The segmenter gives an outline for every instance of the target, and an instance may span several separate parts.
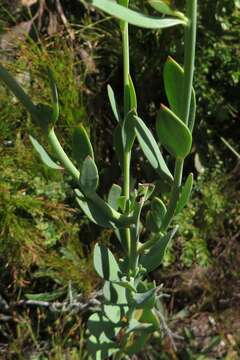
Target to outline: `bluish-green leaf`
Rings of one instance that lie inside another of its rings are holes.
[[[58,92],[56,84],[52,71],[49,68],[48,71],[48,75],[50,84],[52,99],[52,121],[54,125],[58,119],[59,115],[59,101]]]
[[[167,247],[169,243],[175,234],[177,230],[177,227],[171,231],[164,236],[159,238],[146,254],[143,254],[140,258],[140,264],[149,272],[154,270],[161,265]]]
[[[154,29],[166,28],[182,24],[186,24],[184,20],[171,18],[164,18],[166,19],[151,17],[146,15],[127,8],[118,4],[114,1],[106,0],[92,0],[90,4],[94,6],[110,15],[111,15],[120,20],[128,22],[130,24],[140,27]]]
[[[140,307],[144,307],[149,301],[150,300],[154,297],[155,297],[156,288],[152,288],[152,289],[145,291],[147,292],[135,293],[134,296],[134,300],[137,306]]]
[[[129,290],[115,283],[114,283],[107,281],[104,284],[103,290],[103,294],[105,298],[105,300],[109,302],[109,303],[121,305],[127,305],[128,303],[127,297],[129,292]]]
[[[152,325],[147,323],[142,323],[135,319],[131,319],[128,326],[126,328],[126,334],[128,334],[132,332],[137,333],[135,332],[140,332],[142,333],[146,331],[147,329],[149,332],[150,327],[152,327]]]
[[[9,72],[0,64],[0,78],[7,86],[32,116],[36,122],[37,119],[37,111],[36,107],[20,85],[19,84]]]
[[[188,124],[190,131],[192,131],[194,126],[196,107],[196,103],[195,92],[192,87],[191,101],[189,118],[187,122],[185,120],[187,119],[181,119],[182,115],[182,99],[184,80],[184,71],[182,67],[174,60],[169,56],[164,66],[164,73],[163,71],[164,79],[164,85],[166,93],[171,109],[183,122]]]
[[[87,327],[90,333],[90,335],[87,341],[87,345],[88,353],[91,354],[91,359],[96,360],[102,360],[107,358],[114,353],[118,351],[118,345],[115,340],[116,337],[120,330],[119,326],[113,323],[105,316],[101,313],[95,313],[90,316],[88,320]]]
[[[183,159],[189,154],[191,150],[192,140],[192,136],[190,131],[186,125],[169,109],[163,105],[161,105],[161,108],[158,114],[157,119],[156,127],[159,140],[162,145],[167,149],[170,154],[176,158]]]
[[[111,322],[115,324],[119,324],[121,320],[125,314],[125,310],[123,306],[117,305],[108,304],[104,304],[103,306],[103,310],[106,316]]]
[[[118,121],[116,122],[120,122],[121,120],[120,115],[116,101],[113,89],[112,88],[109,84],[107,87],[108,95],[111,107],[116,120]]]
[[[133,109],[137,110],[137,98],[135,88],[131,77],[129,73],[128,77],[129,79],[129,87],[130,103],[130,107],[131,111]]]
[[[175,214],[178,214],[187,204],[190,198],[193,185],[193,175],[194,174],[190,173],[186,180],[186,181],[181,190],[179,198],[175,212]]]
[[[89,156],[87,156],[82,165],[80,175],[80,187],[86,194],[89,193],[94,193],[96,190],[98,186],[99,181],[99,177],[97,167],[93,159]]]
[[[129,152],[132,148],[134,142],[135,136],[136,138],[135,131],[135,113],[136,115],[135,109],[134,109],[130,111],[125,118],[122,125],[122,140],[123,148],[125,152]]]
[[[122,168],[123,168],[123,156],[124,152],[122,138],[122,124],[119,123],[115,129],[114,128],[113,138],[114,146],[116,155],[119,162]]]
[[[39,155],[43,163],[49,167],[56,170],[60,170],[63,169],[63,168],[54,162],[50,157],[46,151],[38,141],[33,137],[29,135],[30,140],[33,146]]]
[[[146,224],[147,228],[152,232],[158,233],[160,231],[163,220],[165,215],[167,211],[166,207],[162,201],[162,200],[156,197],[152,200],[151,204],[151,208],[149,212],[147,213]]]
[[[135,116],[135,131],[141,148],[146,157],[153,168],[158,172],[160,176],[166,179],[171,182],[173,181],[173,178],[163,158],[159,148],[151,132],[147,127],[145,124],[139,117]]]
[[[73,133],[72,142],[72,146],[73,156],[77,163],[80,169],[82,165],[84,160],[89,156],[93,159],[94,159],[94,154],[92,146],[90,140],[86,131],[83,125],[79,125],[74,129]]]
[[[76,196],[76,200],[78,204],[84,213],[89,219],[89,220],[102,227],[107,228],[114,228],[116,227],[114,223],[105,214],[102,210],[101,208],[100,208],[90,200],[85,197],[84,196],[78,189],[75,189]]]
[[[119,197],[121,196],[122,190],[121,186],[117,185],[118,184],[113,184],[109,192],[108,197],[108,203],[113,209],[118,210],[119,205],[118,202]]]
[[[108,281],[120,281],[120,276],[121,272],[118,264],[114,256],[110,250],[106,247],[103,245],[96,244],[94,248],[94,267],[99,276],[104,279]]]
[[[163,14],[168,15],[174,15],[174,11],[165,1],[159,0],[148,0],[148,3],[157,11]]]

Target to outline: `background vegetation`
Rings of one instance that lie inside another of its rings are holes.
[[[239,20],[240,4],[238,0],[207,0],[199,3],[199,22],[195,82],[198,104],[197,122],[192,153],[187,162],[186,171],[193,170],[196,181],[191,204],[176,220],[181,225],[178,237],[166,255],[164,266],[151,275],[159,283],[163,283],[163,292],[171,296],[163,299],[163,311],[169,328],[158,338],[154,338],[144,353],[133,359],[240,359],[240,313],[239,308],[240,284],[239,280],[240,254],[239,162],[219,138],[224,137],[239,151],[239,88],[240,58],[238,42],[240,34]],[[1,359],[52,359],[87,359],[84,342],[86,317],[97,303],[99,283],[92,268],[91,251],[97,240],[116,248],[113,232],[100,230],[87,220],[77,207],[73,196],[71,179],[64,174],[57,174],[41,164],[30,144],[28,132],[38,135],[24,110],[0,83],[0,349]],[[87,127],[97,151],[97,162],[104,169],[101,174],[102,192],[105,193],[111,182],[119,180],[119,170],[112,149],[112,135],[113,121],[107,100],[106,85],[111,83],[120,100],[122,91],[121,56],[120,39],[116,23],[77,1],[8,1],[0,0],[0,44],[1,60],[33,96],[35,101],[49,102],[49,88],[45,71],[47,65],[55,73],[60,93],[61,117],[57,128],[66,150],[71,151],[71,134],[73,126],[81,122]],[[155,113],[164,98],[162,82],[162,65],[169,54],[182,63],[182,35],[178,29],[156,32],[138,30],[131,28],[131,62],[140,106],[139,110],[146,122],[154,124]],[[151,180],[154,176],[148,166],[143,164],[138,148],[135,148],[134,175],[140,179]],[[175,340],[176,348],[171,341],[170,330],[182,337]],[[146,3],[138,1],[134,6],[150,11]],[[179,0],[176,4],[182,8],[184,1]]]

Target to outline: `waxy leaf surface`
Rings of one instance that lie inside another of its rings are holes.
[[[39,155],[43,163],[49,167],[56,170],[60,170],[63,169],[63,168],[54,162],[50,157],[46,151],[42,146],[34,137],[30,136],[29,137],[31,142],[33,146]]]
[[[98,186],[99,178],[97,167],[93,159],[89,156],[87,156],[82,165],[80,175],[80,186],[82,190],[86,193],[94,193],[96,190]]]
[[[120,281],[120,269],[116,260],[114,256],[110,250],[106,247],[103,245],[96,244],[94,248],[94,267],[99,276],[104,279],[108,281]]]
[[[151,165],[159,174],[159,175],[168,180],[171,182],[173,181],[173,178],[163,158],[159,148],[151,132],[147,127],[145,124],[139,117],[135,116],[135,131],[141,148],[146,157]]]
[[[120,122],[121,119],[120,118],[119,112],[115,97],[114,92],[111,86],[109,84],[107,87],[108,95],[111,107],[116,120],[118,121],[116,122]]]
[[[90,156],[93,160],[94,158],[94,154],[92,146],[89,138],[87,133],[85,129],[81,124],[74,129],[73,133],[72,142],[72,146],[73,156],[77,163],[79,168],[81,168],[82,164],[87,157],[88,156]]]
[[[140,258],[140,262],[143,267],[149,272],[154,270],[161,265],[162,261],[164,257],[165,251],[169,243],[175,234],[178,228],[174,228],[174,229],[158,240],[156,242],[150,249],[147,253],[142,255]]]
[[[175,212],[175,214],[178,214],[187,204],[190,198],[193,185],[193,175],[194,174],[190,173],[186,180],[186,181],[181,190],[179,198]]]
[[[120,20],[128,22],[130,24],[140,27],[154,29],[166,28],[186,23],[183,20],[171,18],[164,18],[166,19],[151,17],[146,15],[135,11],[125,7],[118,4],[114,1],[106,0],[91,0],[90,4],[105,12],[110,15],[111,15]]]
[[[190,131],[186,125],[169,109],[162,105],[160,110],[158,113],[156,127],[159,140],[162,145],[167,149],[170,154],[176,158],[183,159],[190,153],[192,142],[192,136]]]
[[[186,119],[182,119],[182,98],[184,82],[184,71],[182,67],[174,60],[170,56],[166,62],[164,66],[164,70],[163,74],[164,78],[164,85],[167,97],[172,111],[186,124]],[[188,122],[189,129],[192,131],[194,126],[196,107],[196,101],[195,92],[193,88],[192,89],[191,99],[190,112]]]

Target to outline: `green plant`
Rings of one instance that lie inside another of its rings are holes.
[[[58,92],[52,73],[48,72],[52,96],[52,107],[42,104],[35,105],[9,73],[0,65],[0,77],[12,91],[29,112],[33,121],[47,138],[49,143],[58,162],[54,161],[36,139],[30,136],[30,140],[44,163],[53,169],[60,171],[64,169],[74,177],[76,185],[75,191],[77,203],[91,221],[105,228],[109,228],[114,230],[124,252],[124,258],[117,260],[109,249],[101,244],[96,244],[94,251],[94,267],[99,276],[105,281],[103,289],[104,299],[101,310],[90,316],[88,323],[89,336],[88,341],[88,349],[93,359],[104,359],[112,355],[119,359],[137,352],[146,342],[152,333],[161,329],[161,320],[159,298],[159,289],[155,283],[146,281],[148,273],[158,267],[162,262],[166,248],[176,232],[178,227],[169,229],[175,215],[181,211],[188,202],[193,184],[193,175],[189,175],[183,185],[182,178],[184,160],[191,151],[192,135],[196,109],[195,94],[192,86],[194,69],[197,1],[193,0],[186,0],[186,15],[172,8],[163,1],[149,1],[154,9],[171,17],[163,18],[156,18],[128,9],[128,0],[122,0],[117,3],[106,0],[92,0],[91,5],[117,18],[119,22],[123,46],[123,63],[124,113],[120,114],[112,88],[108,86],[109,99],[117,125],[114,134],[114,145],[123,173],[123,187],[113,183],[106,201],[97,194],[99,179],[98,170],[94,158],[94,152],[88,134],[81,124],[74,130],[72,147],[74,163],[67,155],[60,144],[54,130],[59,114]],[[137,113],[137,98],[130,73],[128,24],[153,29],[165,28],[183,24],[185,33],[185,46],[184,69],[171,58],[167,59],[164,69],[164,79],[166,94],[171,108],[162,105],[157,117],[156,128],[159,142],[175,160],[174,176],[169,170],[158,144],[152,133]],[[139,184],[137,188],[132,187],[130,174],[131,153],[136,138],[145,156],[162,181],[167,182],[171,189],[167,206],[153,184]],[[150,235],[149,240],[142,242],[139,237],[143,233],[144,225]],[[148,209],[145,220],[143,218],[145,208]]]

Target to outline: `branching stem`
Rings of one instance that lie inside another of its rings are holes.
[[[196,36],[197,14],[197,0],[187,0],[186,9],[187,16],[189,20],[188,24],[185,28],[184,59],[184,71],[183,92],[182,101],[181,118],[187,126],[190,110],[191,94],[193,79],[195,56]],[[174,181],[172,187],[171,195],[166,215],[163,222],[161,230],[162,232],[166,231],[171,222],[173,218],[176,207],[178,201],[180,189],[182,181],[182,176],[183,170],[184,160],[180,159],[177,159],[175,165],[174,177]]]

